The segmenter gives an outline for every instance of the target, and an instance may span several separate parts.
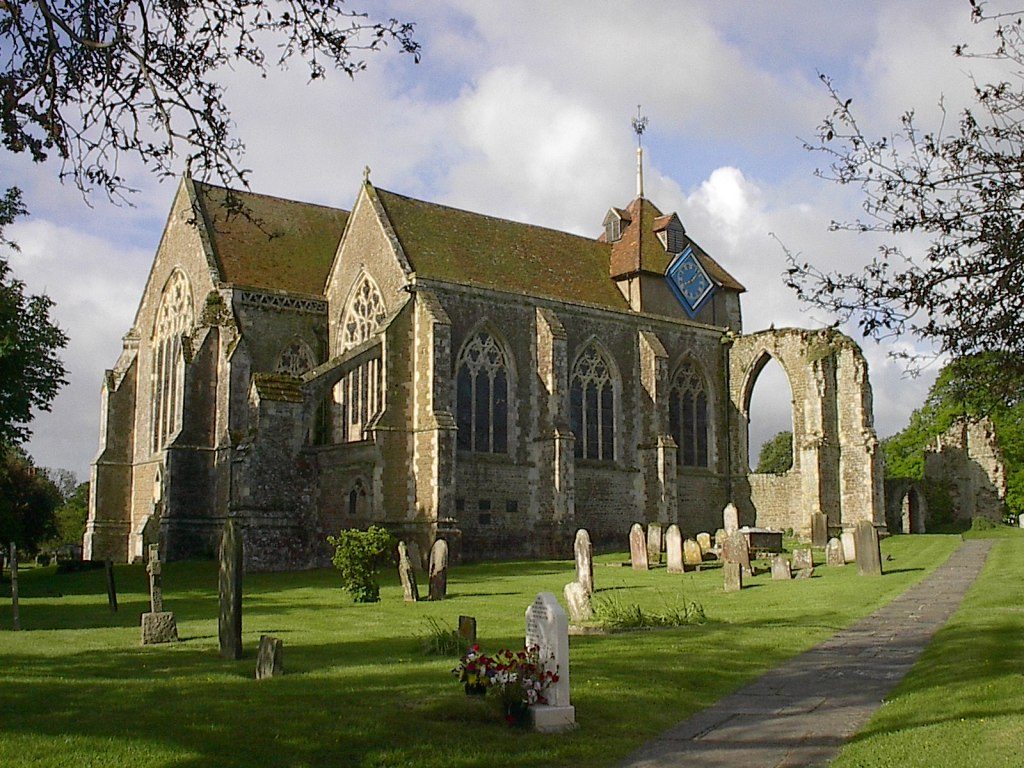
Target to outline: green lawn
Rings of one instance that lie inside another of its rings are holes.
[[[454,625],[459,613],[477,616],[481,642],[487,649],[522,644],[524,610],[539,590],[560,591],[573,576],[572,561],[485,564],[453,568],[449,578],[449,601],[404,605],[396,577],[387,575],[379,604],[353,605],[330,570],[287,574],[257,574],[246,577],[243,661],[229,663],[218,658],[216,631],[216,571],[212,563],[177,563],[164,566],[165,606],[177,614],[181,644],[139,647],[139,614],[146,609],[146,576],[139,565],[117,568],[121,610],[116,616],[107,612],[103,571],[58,576],[51,568],[26,570],[21,581],[21,633],[10,632],[10,605],[4,599],[0,613],[0,766],[259,766],[597,766],[614,764],[639,744],[889,600],[944,561],[960,540],[951,536],[901,536],[883,541],[888,573],[882,578],[858,578],[855,567],[819,568],[814,579],[779,584],[760,574],[739,594],[723,595],[720,569],[671,577],[662,568],[645,574],[614,566],[623,556],[598,556],[594,575],[599,593],[655,610],[668,601],[691,598],[702,603],[710,620],[704,626],[571,639],[571,688],[580,728],[562,737],[507,730],[487,701],[469,700],[449,673],[454,661],[421,655],[416,639],[431,616]],[[255,647],[262,632],[284,639],[286,676],[258,682],[253,680]],[[987,648],[1003,624],[1018,626],[1022,617],[1006,611],[981,627]],[[1020,598],[1019,565],[1014,572],[987,572]],[[1000,649],[1007,659],[1021,656],[1019,633]],[[1014,552],[1000,550],[997,556],[1009,561]],[[1011,677],[1020,685],[1018,659]],[[991,669],[993,685],[1003,670]]]
[[[1024,531],[1003,526],[993,532],[967,532],[965,538],[998,538],[984,569],[951,621],[938,633],[917,664],[867,726],[842,752],[835,768],[937,766],[1015,767],[1024,765]]]

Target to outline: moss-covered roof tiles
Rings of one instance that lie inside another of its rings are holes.
[[[583,302],[616,309],[627,309],[628,305],[609,275],[610,246],[593,239],[408,198],[385,190],[375,190],[414,271],[422,277],[540,296],[571,302]]]
[[[232,190],[199,182],[192,182],[222,279],[228,283],[262,289],[321,295],[349,214],[343,210],[264,195]]]

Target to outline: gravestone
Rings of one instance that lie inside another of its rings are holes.
[[[630,530],[629,538],[631,562],[633,570],[645,571],[649,569],[646,544],[643,529],[639,524],[634,524]]]
[[[683,550],[682,545],[682,538],[680,530],[678,526],[674,524],[668,527],[665,535],[667,572],[671,574],[680,574],[684,572]]]
[[[792,569],[797,571],[806,569],[813,568],[813,557],[811,548],[802,548],[793,550],[792,561]]]
[[[701,546],[702,554],[708,554],[712,549],[712,544],[711,535],[707,532],[702,532],[697,534],[696,541]]]
[[[408,557],[415,573],[423,573],[425,569],[422,557],[422,554],[417,541],[412,538],[407,544]]]
[[[398,567],[400,579],[403,589],[403,594],[405,602],[417,602],[419,598],[418,588],[413,567],[409,556],[407,547],[405,542],[400,541],[397,548],[398,550],[399,562]]]
[[[796,572],[795,578],[800,580],[812,578],[814,573],[814,568],[813,567],[805,569],[802,569]]]
[[[738,530],[726,536],[722,551],[721,559],[726,563],[735,563],[739,565],[746,575],[751,575],[749,552],[747,540],[741,531]]]
[[[569,619],[574,623],[578,623],[588,621],[593,618],[593,610],[590,597],[580,583],[574,581],[565,585],[564,590],[564,595],[568,609]]]
[[[826,547],[826,564],[829,566],[843,566],[846,562],[841,541],[837,538],[831,538]]]
[[[743,573],[742,568],[739,563],[733,562],[725,562],[723,567],[724,579],[724,592],[736,592],[741,590],[743,586]]]
[[[811,539],[812,546],[817,547],[824,547],[827,543],[828,538],[827,525],[827,516],[821,513],[812,513],[810,517]]]
[[[108,600],[108,607],[112,613],[116,613],[118,609],[116,589],[113,561],[108,559],[104,564],[106,576],[106,581]]]
[[[10,544],[10,550],[9,565],[11,576],[12,621],[12,626],[14,631],[20,631],[19,599],[18,592],[18,563],[16,545],[13,541]]]
[[[149,576],[149,581],[151,608],[151,612],[156,613],[163,612],[162,591],[162,564],[159,558],[159,544],[151,544],[148,549],[148,560],[146,568]]]
[[[683,544],[683,557],[684,567],[688,569],[694,569],[700,566],[703,560],[700,545],[693,539],[686,539]]]
[[[141,617],[141,645],[158,644],[176,642],[178,638],[174,613],[169,612],[151,612],[143,613]]]
[[[856,558],[859,575],[881,575],[882,571],[879,541],[877,531],[871,521],[862,520],[857,523],[855,531],[856,539]]]
[[[649,523],[647,530],[647,550],[648,562],[650,566],[659,565],[661,561],[662,541],[662,528],[660,523]]]
[[[1021,514],[1018,519],[1018,523],[1021,528],[1024,528],[1024,514]]]
[[[723,528],[721,528],[716,530],[714,537],[714,547],[720,554],[724,546],[727,535],[728,535]]]
[[[237,518],[229,517],[224,523],[219,555],[219,606],[218,631],[220,654],[223,658],[238,660],[242,655],[242,616],[243,544]]]
[[[477,643],[477,622],[475,618],[470,616],[460,615],[458,618],[458,635],[465,640],[469,647]]]
[[[283,640],[267,635],[261,635],[258,649],[255,678],[259,680],[284,674],[283,663]]]
[[[738,508],[731,502],[723,509],[723,527],[727,535],[739,529],[738,512]]]
[[[844,557],[846,563],[851,563],[856,561],[856,541],[854,531],[843,531],[841,535],[841,541]]]
[[[447,587],[447,575],[449,551],[447,542],[443,539],[437,539],[431,548],[429,570],[429,600],[434,601],[445,600]]]
[[[576,580],[583,588],[590,597],[594,592],[593,555],[593,550],[588,530],[580,528],[575,535],[574,549],[576,572]]]
[[[790,580],[792,577],[791,565],[788,559],[781,555],[776,555],[772,560],[772,580]]]
[[[550,671],[558,675],[558,682],[552,683],[544,693],[548,704],[530,706],[533,728],[542,732],[557,732],[569,730],[575,727],[575,710],[570,701],[570,681],[568,627],[568,618],[554,595],[543,591],[525,611],[525,644],[527,648],[537,648],[541,663],[545,671]]]

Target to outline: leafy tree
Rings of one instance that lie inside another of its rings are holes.
[[[50,543],[54,549],[65,544],[82,544],[88,513],[90,482],[83,482],[75,487],[71,493],[63,496],[63,502],[55,511],[55,517],[56,535]]]
[[[1003,79],[974,85],[974,102],[947,123],[944,107],[942,123],[933,131],[920,129],[911,110],[903,115],[899,128],[889,135],[869,136],[860,127],[850,98],[844,98],[828,77],[822,76],[835,107],[806,148],[824,154],[829,164],[817,174],[839,184],[860,188],[864,215],[855,221],[832,223],[833,228],[887,233],[895,236],[864,270],[823,271],[791,255],[787,281],[805,302],[831,312],[842,321],[854,319],[866,335],[879,339],[907,334],[932,343],[939,351],[960,359],[982,351],[1005,351],[1014,367],[990,368],[985,386],[1005,396],[1014,395],[1012,383],[1024,373],[1024,314],[1020,310],[1020,297],[1024,291],[1024,220],[1022,213],[1024,138],[1024,23],[1019,13],[987,13],[979,0],[970,0],[973,22],[991,25],[994,35],[993,49],[976,53],[965,45],[955,46],[954,56],[986,58],[1003,66]],[[931,241],[923,253],[904,252],[898,236],[908,233],[925,234]],[[913,368],[919,356],[904,354]]]
[[[332,561],[341,573],[342,585],[353,597],[354,602],[379,602],[379,584],[377,580],[379,571],[390,562],[392,553],[397,545],[395,538],[384,528],[371,525],[367,530],[351,529],[342,530],[337,537],[328,537],[328,542],[336,548]]]
[[[788,431],[781,431],[769,440],[763,443],[759,455],[756,473],[771,474],[783,474],[791,469],[793,464],[792,433]]]
[[[54,513],[61,501],[60,493],[46,475],[34,467],[29,457],[19,449],[0,446],[0,543],[16,542],[19,548],[31,554],[36,551],[40,543],[54,536],[57,530]]]

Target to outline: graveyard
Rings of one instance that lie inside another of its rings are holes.
[[[422,766],[615,765],[640,744],[888,602],[937,568],[961,542],[957,535],[890,536],[881,543],[884,576],[860,577],[855,565],[828,567],[823,548],[814,549],[812,578],[773,581],[770,560],[761,559],[738,593],[723,591],[723,569],[716,563],[678,574],[664,566],[634,571],[625,551],[594,557],[594,601],[612,600],[656,611],[685,600],[701,604],[707,621],[684,627],[570,637],[571,693],[577,727],[567,733],[545,734],[507,727],[487,700],[468,696],[450,673],[457,658],[423,653],[431,622],[454,629],[460,614],[476,617],[479,644],[487,650],[523,647],[524,611],[540,592],[561,593],[576,576],[573,559],[452,566],[445,600],[406,602],[395,568],[382,575],[380,603],[354,604],[333,570],[245,574],[240,660],[221,658],[218,640],[218,568],[212,561],[162,563],[162,608],[175,615],[178,642],[140,646],[140,615],[151,610],[150,575],[141,564],[115,566],[119,611],[110,612],[103,569],[58,575],[53,567],[25,567],[19,577],[21,632],[11,632],[10,601],[0,609],[0,764],[120,766]],[[1021,597],[1024,583],[1024,535],[1004,528],[984,570],[957,614],[868,727],[845,750],[836,765],[936,764],[937,756],[984,742],[989,765],[1012,765],[1021,753],[1024,713]],[[283,675],[255,680],[256,655],[261,635],[272,635],[283,642]]]

